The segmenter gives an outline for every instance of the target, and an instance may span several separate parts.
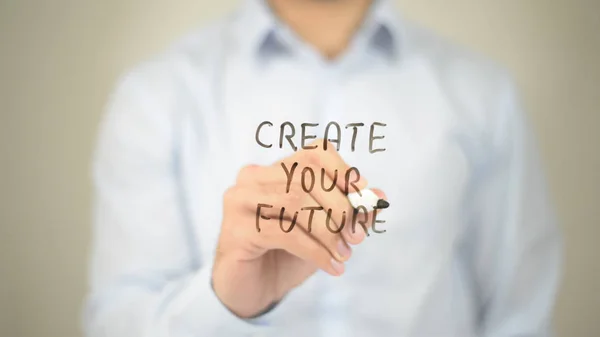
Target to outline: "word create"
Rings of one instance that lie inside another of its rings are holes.
[[[327,151],[327,142],[334,144],[339,152],[342,139],[342,130],[340,125],[334,121],[328,123],[324,131],[323,140],[323,149]],[[291,122],[287,121],[282,123],[279,129],[279,149],[283,148],[284,137],[293,150],[297,151],[298,147],[294,141],[294,137],[296,137],[296,127]],[[309,128],[319,127],[319,123],[302,123],[300,126],[300,148],[306,150],[316,149],[318,145],[306,145],[306,141],[317,138],[316,134],[309,134]],[[386,136],[375,136],[375,127],[385,127],[386,124],[378,122],[373,122],[370,127],[369,140],[369,153],[384,152],[386,148],[374,148],[374,141],[384,139]],[[264,148],[270,148],[274,145],[271,143],[267,144],[261,140],[261,133],[264,127],[273,127],[273,123],[269,121],[264,121],[258,125],[255,135],[255,139],[258,145]],[[350,123],[345,126],[345,129],[352,128],[351,145],[351,151],[355,152],[355,146],[358,129],[364,126],[364,123]],[[335,138],[332,134],[332,128],[335,132]]]
[[[365,206],[360,206],[353,210],[352,220],[350,224],[352,227],[352,233],[355,233],[357,223],[360,224],[367,236],[370,236],[367,226],[368,211]],[[341,226],[337,228],[331,224],[332,209],[328,209],[325,223],[326,227],[331,233],[336,234],[340,233],[343,229],[346,223],[346,211],[342,212]],[[291,223],[288,228],[284,228],[284,219],[286,219],[286,211],[285,207],[281,207],[279,215],[279,227],[283,232],[288,233],[292,231],[295,226],[299,212],[295,212],[292,218]],[[256,215],[256,231],[261,233],[260,220],[270,220],[272,219],[262,214],[261,213],[261,208],[272,208],[272,205],[259,203],[257,206]],[[312,228],[312,222],[315,211],[320,211],[325,210],[320,206],[311,206],[307,207],[302,207],[300,211],[309,211],[310,213],[308,218],[307,231],[311,234]],[[375,224],[380,223],[385,223],[385,220],[377,220],[377,212],[373,212],[372,215],[371,228],[374,233],[385,233],[387,230],[377,230]],[[360,220],[358,216],[360,212],[364,215]]]

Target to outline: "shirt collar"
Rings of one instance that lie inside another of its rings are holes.
[[[243,50],[249,53],[251,57],[258,59],[289,51],[287,47],[279,37],[277,33],[283,26],[269,7],[265,0],[246,0],[242,9],[240,24],[237,31],[239,41]],[[399,18],[389,0],[375,0],[371,6],[370,11],[357,34],[366,34],[367,48],[372,48],[376,51],[391,59],[397,57],[400,43],[401,30]]]

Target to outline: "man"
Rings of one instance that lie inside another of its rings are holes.
[[[537,155],[511,80],[502,69],[398,18],[385,0],[249,0],[232,16],[191,34],[166,52],[126,73],[111,98],[102,127],[95,162],[96,209],[90,295],[86,309],[87,336],[412,336],[550,336],[553,303],[559,278],[560,240],[546,193]],[[390,205],[386,210],[352,206],[347,195],[369,187]]]

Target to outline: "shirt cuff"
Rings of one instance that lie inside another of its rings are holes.
[[[228,309],[219,299],[212,288],[212,264],[202,267],[192,276],[187,285],[178,295],[171,307],[172,318],[171,322],[179,326],[177,330],[181,329],[193,333],[214,336],[263,336],[271,327],[273,309],[256,318],[246,319],[240,318]]]

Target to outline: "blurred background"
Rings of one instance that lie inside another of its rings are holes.
[[[90,160],[95,141],[97,125],[109,92],[119,74],[136,63],[161,50],[179,36],[202,23],[219,17],[238,5],[235,0],[0,0],[0,336],[33,337],[80,337],[80,312],[85,291],[91,214]],[[535,128],[566,240],[566,265],[556,313],[556,324],[559,336],[589,337],[600,336],[600,249],[600,99],[600,0],[516,0],[494,1],[466,0],[395,0],[403,16],[432,28],[442,35],[492,58],[508,67],[516,77]]]

